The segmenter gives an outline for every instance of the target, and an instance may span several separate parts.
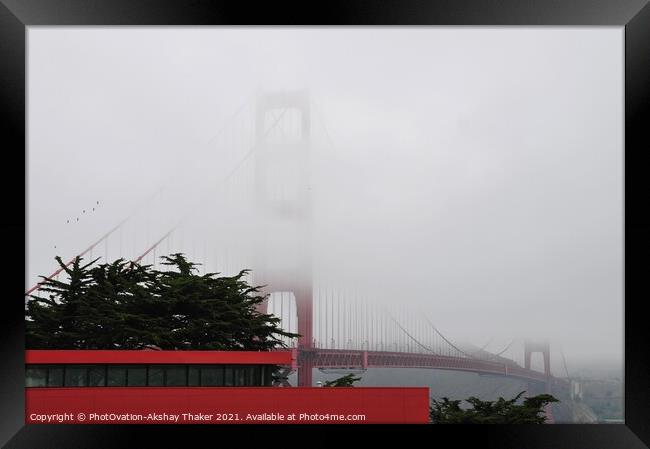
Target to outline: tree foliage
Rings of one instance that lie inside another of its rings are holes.
[[[142,265],[121,259],[108,263],[95,265],[97,259],[84,265],[79,257],[67,268],[59,256],[56,260],[66,273],[67,281],[44,278],[40,290],[46,296],[30,295],[26,305],[26,347],[33,349],[136,349],[151,348],[168,349],[253,350],[265,350],[282,346],[281,336],[295,337],[299,335],[283,331],[279,326],[280,318],[259,312],[257,308],[265,299],[259,288],[248,285],[245,279],[248,269],[230,277],[219,277],[217,273],[198,274],[197,265],[187,260],[182,252],[162,257],[164,269],[156,270],[150,265]]]
[[[326,387],[354,387],[353,383],[361,380],[361,377],[356,377],[351,373],[331,381],[326,381],[323,386]]]
[[[546,417],[543,409],[548,403],[559,402],[556,398],[548,394],[541,394],[533,397],[525,398],[521,404],[516,404],[525,392],[523,391],[510,400],[500,397],[495,401],[483,401],[475,397],[471,397],[466,400],[472,407],[461,409],[461,400],[450,400],[444,396],[441,401],[433,399],[430,409],[430,417],[433,424],[544,424]]]

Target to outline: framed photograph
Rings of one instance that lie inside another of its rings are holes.
[[[648,252],[645,176],[650,79],[650,8],[645,0],[520,3],[516,1],[338,2],[326,4],[170,1],[146,2],[0,1],[2,124],[5,137],[5,237],[10,246],[3,267],[13,288],[3,315],[0,441],[8,447],[124,447],[147,444],[155,434],[169,445],[196,438],[248,435],[247,425],[263,425],[260,442],[281,431],[321,432],[325,425],[380,434],[398,429],[494,448],[643,448],[650,444],[647,332],[642,304]]]

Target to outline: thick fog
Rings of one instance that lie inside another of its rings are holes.
[[[305,176],[310,198],[309,237],[315,284],[351,292],[371,303],[429,318],[448,338],[481,346],[492,339],[494,352],[513,339],[547,339],[565,354],[569,364],[581,361],[621,362],[623,345],[623,28],[474,28],[456,27],[378,28],[267,28],[104,28],[28,27],[27,288],[56,269],[55,254],[69,260],[137,210],[130,221],[93,250],[93,258],[136,258],[180,221],[180,227],[156,248],[156,257],[178,249],[192,255],[210,270],[233,271],[251,266],[263,228],[269,245],[290,241],[293,232],[273,233],[273,221],[255,206],[254,167],[254,113],[256,96],[267,91],[309,91],[311,127],[308,170],[280,158],[280,177]],[[281,265],[293,252],[276,248],[266,255]],[[281,141],[299,123],[288,115],[284,120]]]

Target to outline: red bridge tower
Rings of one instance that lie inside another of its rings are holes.
[[[303,91],[259,93],[256,108],[256,143],[255,178],[257,207],[263,218],[259,225],[256,246],[257,252],[253,266],[254,285],[266,285],[264,293],[283,292],[293,292],[296,305],[299,358],[298,363],[298,386],[312,386],[313,353],[312,318],[312,274],[310,173],[310,106],[308,93]]]

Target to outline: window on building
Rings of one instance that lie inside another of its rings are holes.
[[[246,380],[247,368],[249,367],[244,366],[240,366],[235,368],[235,386],[246,386]]]
[[[147,382],[147,371],[146,366],[135,366],[127,368],[127,386],[146,386]]]
[[[252,386],[258,386],[262,385],[261,367],[256,365],[248,366],[248,372],[247,385]]]
[[[87,386],[87,378],[88,368],[85,366],[66,366],[65,373],[64,386],[68,387],[80,387]]]
[[[88,372],[88,386],[94,387],[101,386],[106,386],[106,366],[102,365],[94,366],[89,367]]]
[[[166,368],[166,379],[165,386],[187,386],[187,366],[179,365],[167,365]]]
[[[188,369],[188,386],[199,386],[200,384],[200,367],[198,366],[189,366]]]
[[[231,387],[235,385],[234,380],[234,367],[232,366],[224,366],[224,386]]]
[[[191,386],[254,386],[271,385],[273,368],[261,365],[120,365],[27,365],[26,370],[26,387],[97,387],[104,386],[115,387],[132,386],[136,387],[153,386],[168,386],[172,387]]]
[[[123,366],[108,366],[107,371],[107,386],[116,387],[122,386],[126,386],[126,382],[127,368]]]
[[[31,368],[26,368],[26,387],[45,387],[47,383],[47,368],[39,367],[35,367]]]
[[[201,386],[224,386],[224,367],[218,366],[206,366],[201,368]]]
[[[63,367],[48,367],[48,380],[47,387],[62,387],[64,378],[64,371]]]
[[[154,365],[155,366],[149,366],[148,373],[148,386],[164,386],[164,370],[162,366],[158,366]]]

